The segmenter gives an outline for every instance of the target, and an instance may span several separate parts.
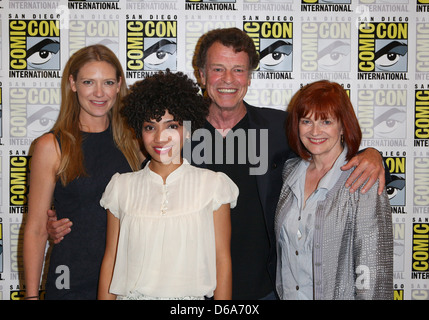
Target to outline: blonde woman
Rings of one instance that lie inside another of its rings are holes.
[[[121,98],[128,94],[123,71],[119,61],[112,51],[100,44],[83,48],[71,56],[64,69],[61,87],[62,98],[59,116],[52,130],[37,139],[35,143],[30,178],[29,203],[29,211],[24,233],[24,263],[26,294],[26,299],[38,299],[41,275],[48,235],[46,226],[48,218],[47,211],[54,205],[58,218],[69,218],[73,223],[73,231],[62,242],[54,246],[50,259],[46,287],[46,299],[97,299],[98,276],[105,246],[106,222],[106,212],[98,203],[102,194],[112,175],[117,172],[125,172],[138,169],[143,157],[139,151],[138,144],[130,130],[120,115]]]

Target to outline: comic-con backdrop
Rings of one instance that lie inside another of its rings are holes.
[[[0,134],[0,298],[4,300],[22,299],[24,293],[22,248],[23,240],[22,222],[27,212],[27,183],[30,167],[29,147],[33,140],[51,128],[57,116],[60,102],[60,83],[63,68],[70,55],[83,46],[101,43],[111,48],[121,60],[129,84],[155,72],[169,68],[194,76],[192,58],[196,42],[201,35],[210,29],[235,26],[247,32],[254,41],[261,58],[245,100],[255,106],[285,109],[292,96],[302,85],[321,79],[337,81],[347,89],[362,127],[363,137],[362,147],[373,147],[382,152],[393,178],[388,190],[392,207],[394,238],[394,296],[396,300],[429,299],[429,5],[429,0],[153,0],[0,0],[1,38],[0,63],[0,103],[1,111]]]

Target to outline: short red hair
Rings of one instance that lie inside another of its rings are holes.
[[[320,80],[307,85],[297,92],[290,102],[288,110],[288,117],[286,121],[286,134],[288,138],[289,146],[294,150],[297,155],[306,160],[310,159],[311,155],[304,146],[300,140],[299,135],[299,122],[301,118],[314,115],[315,119],[326,119],[330,117],[334,117],[341,123],[343,130],[343,140],[349,149],[345,159],[349,160],[358,152],[362,137],[360,126],[349,97],[347,93],[342,86],[337,83],[326,80]]]

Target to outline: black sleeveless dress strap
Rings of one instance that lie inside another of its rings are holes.
[[[57,182],[54,193],[54,205],[59,219],[68,218],[73,222],[72,230],[60,243],[54,246],[50,255],[49,268],[46,284],[46,292],[45,299],[71,299],[75,300],[96,299],[97,293],[99,273],[102,259],[104,254],[107,218],[105,209],[100,206],[99,201],[111,177],[117,172],[122,173],[132,171],[124,156],[114,143],[110,126],[106,131],[99,133],[83,133],[83,142],[84,164],[87,172],[87,176],[77,178],[64,187],[60,181]]]

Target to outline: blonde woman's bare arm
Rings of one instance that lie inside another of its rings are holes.
[[[40,279],[45,256],[45,252],[48,236],[46,228],[46,223],[48,218],[46,212],[51,206],[56,180],[56,173],[59,163],[59,159],[58,144],[52,134],[47,134],[37,139],[31,161],[30,184],[28,199],[28,216],[25,222],[23,258],[24,256],[24,269],[26,292],[26,297],[37,297],[39,292]]]

